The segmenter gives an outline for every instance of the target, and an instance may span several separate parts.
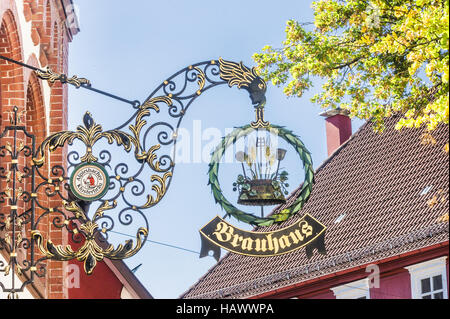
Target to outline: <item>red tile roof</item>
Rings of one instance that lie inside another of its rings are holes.
[[[310,214],[327,226],[325,240],[327,255],[321,255],[316,252],[308,261],[304,248],[284,255],[264,258],[252,257],[228,253],[193,286],[180,297],[185,298],[246,298],[360,265],[448,241],[449,235],[448,223],[438,219],[449,211],[449,157],[442,149],[449,139],[447,125],[440,126],[433,134],[437,143],[433,145],[421,145],[422,129],[406,129],[399,131],[394,129],[395,119],[388,119],[384,134],[375,133],[371,124],[367,123],[317,169],[314,188],[309,200],[298,215],[282,224],[258,229],[254,231],[270,231],[292,224],[305,213]],[[290,197],[287,204],[295,200],[298,191]],[[427,193],[423,192],[427,186],[431,187]],[[341,221],[335,222],[342,214]],[[283,209],[283,205],[275,210]]]

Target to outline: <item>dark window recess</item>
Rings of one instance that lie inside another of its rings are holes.
[[[431,285],[430,278],[426,278],[421,280],[421,290],[422,294],[431,292]]]
[[[428,278],[425,278],[421,280],[421,291],[422,299],[443,299],[444,297],[443,286],[443,280],[442,275],[439,275]]]
[[[442,276],[440,275],[438,276],[434,276],[433,279],[433,290],[438,290],[442,289]]]
[[[434,294],[434,299],[443,299],[443,292],[438,293]]]

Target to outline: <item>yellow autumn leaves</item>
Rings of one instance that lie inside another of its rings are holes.
[[[375,129],[382,130],[385,118],[397,113],[403,114],[395,128],[412,127],[423,127],[432,132],[440,123],[448,124],[449,114],[449,95],[448,91],[449,71],[449,0],[373,0],[369,1],[357,0],[338,1],[334,0],[320,0],[312,3],[315,19],[313,28],[308,24],[292,20],[287,22],[286,37],[280,48],[265,46],[260,53],[255,53],[253,57],[262,76],[277,86],[282,86],[287,96],[300,96],[311,87],[315,78],[324,80],[321,91],[311,100],[325,108],[343,108],[349,110],[353,116],[363,119],[372,119],[375,123]]]

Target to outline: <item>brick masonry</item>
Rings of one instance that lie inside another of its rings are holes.
[[[69,45],[73,37],[72,30],[67,29],[66,18],[61,2],[53,0],[0,0],[0,54],[42,69],[49,67],[54,71],[67,74]],[[31,70],[0,60],[0,72],[1,132],[10,120],[10,113],[14,106],[18,107],[20,112],[24,114],[23,123],[28,131],[36,136],[37,146],[50,134],[67,129],[68,121],[68,93],[67,86],[56,83],[52,85],[37,78]],[[57,299],[68,298],[68,292],[65,281],[67,262],[46,261],[46,276],[36,281],[34,295],[46,298]],[[45,238],[50,240],[55,244],[68,244],[67,233],[55,228],[53,224],[54,218],[60,216],[54,213],[44,217],[40,223],[39,229]],[[49,161],[41,170],[51,177],[51,166],[60,165],[65,168],[67,149],[62,149],[55,152],[49,157]],[[38,194],[38,199],[42,206],[50,208],[60,206],[62,202],[54,197],[48,198],[42,189]],[[29,190],[31,186],[30,181],[23,181],[21,186],[25,190]],[[30,143],[30,139],[24,136],[18,136],[19,142]],[[46,211],[38,207],[36,217]],[[23,159],[19,163],[19,169],[26,165]],[[26,203],[22,203],[18,209],[27,209]],[[7,204],[1,204],[0,210],[7,209]],[[0,185],[3,190],[6,186],[4,180]]]

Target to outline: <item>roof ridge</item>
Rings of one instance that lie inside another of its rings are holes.
[[[315,169],[314,174],[315,175],[319,173],[326,165],[346,147],[348,146],[348,144],[358,136],[362,130],[366,129],[366,128],[370,123],[371,122],[367,121],[360,127],[359,127],[357,131],[353,134],[343,143],[329,156]],[[303,181],[298,188],[294,190],[291,194],[286,200],[287,201],[288,201],[295,197],[295,198],[299,196],[298,192],[302,189],[303,183]],[[270,216],[282,208],[281,207],[286,204],[281,204],[273,209],[271,213],[267,216]],[[269,226],[256,226],[253,230],[265,227],[271,227]]]
[[[329,161],[330,161],[338,154],[339,154],[342,149],[346,147],[349,143],[351,141],[359,135],[362,130],[367,128],[365,127],[372,123],[368,122],[370,121],[366,121],[365,123],[358,128],[354,134],[353,134],[334,151],[333,151],[331,155],[324,160],[317,168],[315,172],[316,175]]]

